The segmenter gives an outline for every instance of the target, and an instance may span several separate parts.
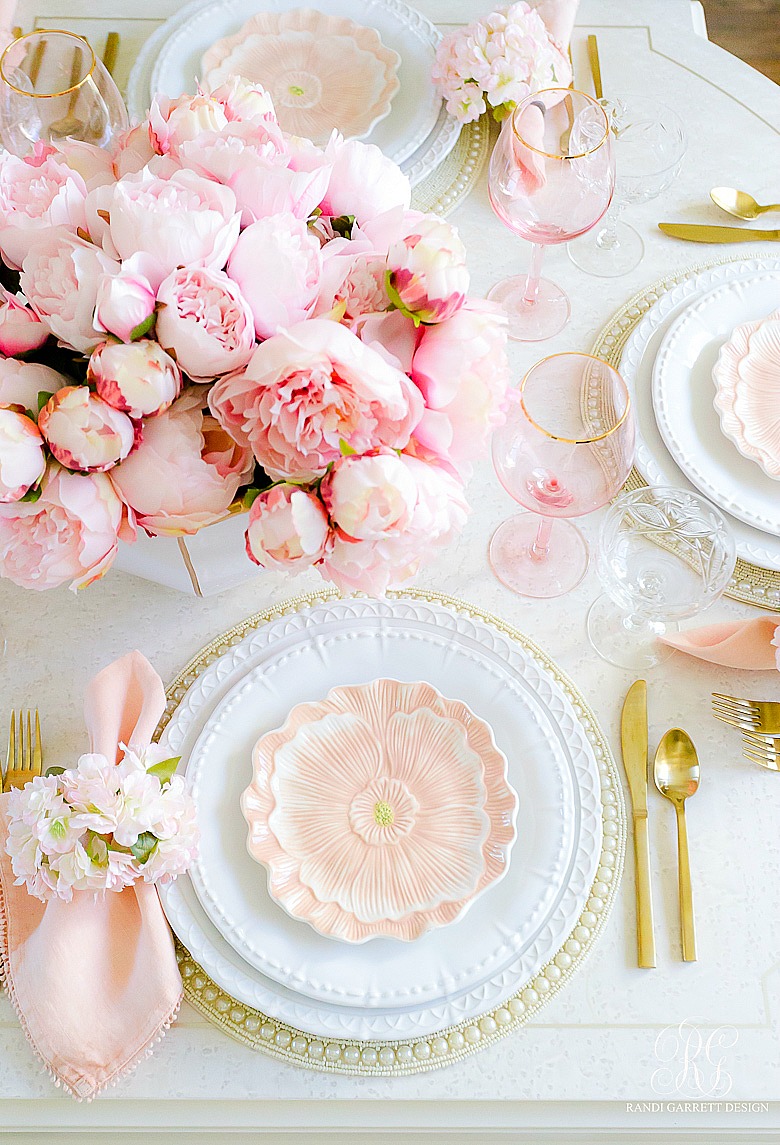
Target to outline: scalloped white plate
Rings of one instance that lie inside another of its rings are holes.
[[[740,453],[724,434],[714,405],[715,389],[712,373],[720,349],[736,325],[766,317],[776,309],[780,294],[780,270],[769,270],[715,287],[685,309],[669,329],[661,345],[653,370],[653,400],[658,428],[675,462],[699,491],[732,516],[775,537],[780,536],[780,488],[776,481]]]
[[[423,1035],[479,1013],[511,996],[557,950],[583,909],[599,858],[601,835],[598,767],[586,731],[559,685],[524,647],[487,625],[439,605],[410,600],[383,601],[355,600],[323,603],[255,630],[197,678],[169,724],[164,738],[172,751],[184,756],[202,821],[202,855],[192,874],[161,890],[164,908],[175,932],[211,977],[235,998],[319,1036],[378,1038]],[[508,756],[510,781],[519,794],[521,827],[506,877],[474,904],[465,920],[432,932],[408,946],[383,938],[355,948],[329,939],[285,914],[269,896],[264,875],[247,854],[239,799],[251,773],[251,751],[257,735],[280,724],[294,703],[323,697],[335,683],[359,683],[386,673],[400,679],[427,679],[443,693],[461,699],[492,727],[498,747]]]
[[[654,361],[665,335],[676,318],[692,303],[713,287],[726,282],[733,282],[765,270],[780,270],[780,258],[754,259],[737,262],[729,262],[692,275],[663,294],[638,324],[626,343],[621,358],[619,369],[631,393],[637,420],[637,443],[635,465],[649,485],[670,485],[694,489],[670,454],[658,429],[652,402],[652,374]],[[780,571],[780,540],[746,524],[728,515],[737,546],[738,555],[743,559],[765,568]]]
[[[376,144],[405,170],[414,185],[426,177],[453,150],[462,126],[448,114],[431,78],[435,49],[441,35],[427,17],[398,0],[323,0],[322,10],[376,28],[386,46],[402,56],[398,76],[401,87],[394,97],[390,114],[373,128],[364,141]],[[258,11],[255,0],[194,0],[168,19],[144,44],[133,67],[127,86],[127,104],[132,117],[141,118],[148,108],[152,92],[160,90],[173,97],[193,88],[203,52],[221,37],[235,33],[247,19]],[[299,7],[301,0],[262,0],[263,10],[279,11]]]

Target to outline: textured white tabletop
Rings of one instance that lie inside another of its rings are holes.
[[[640,1130],[712,1134],[780,1133],[780,898],[778,894],[780,777],[742,763],[736,735],[726,735],[708,714],[711,689],[780,697],[776,677],[728,672],[678,657],[648,675],[651,742],[674,723],[690,730],[702,760],[702,787],[688,811],[700,960],[682,964],[677,933],[676,859],[673,809],[652,796],[650,811],[658,968],[647,972],[635,968],[633,870],[630,860],[610,923],[580,973],[530,1024],[492,1047],[448,1069],[405,1078],[376,1080],[319,1074],[286,1066],[233,1042],[187,1007],[152,1059],[89,1108],[62,1096],[40,1071],[5,998],[0,996],[0,1135],[67,1127],[78,1136],[124,1126],[164,1141],[177,1125],[191,1141],[198,1127],[216,1142],[227,1129],[261,1131],[276,1141],[284,1131],[354,1130],[358,1140],[381,1141],[380,1130],[437,1128],[445,1141],[472,1127],[482,1143],[504,1129],[512,1140],[573,1140],[577,1128],[610,1127],[619,1141]],[[631,275],[610,281],[586,277],[557,249],[548,256],[547,271],[571,294],[573,314],[569,328],[542,348],[513,347],[516,375],[545,352],[590,348],[598,329],[632,293],[666,273],[725,253],[668,240],[654,229],[659,218],[715,220],[706,192],[715,183],[749,187],[759,200],[772,201],[780,181],[780,88],[693,33],[688,0],[583,0],[573,47],[579,81],[586,87],[585,35],[597,29],[606,90],[642,89],[679,108],[691,140],[683,173],[664,199],[629,212],[647,242],[646,260]],[[218,597],[199,601],[115,571],[77,598],[66,591],[34,595],[0,581],[0,613],[9,645],[0,680],[0,712],[34,701],[42,708],[49,756],[71,757],[85,746],[80,711],[85,685],[97,668],[137,646],[168,679],[207,641],[248,614],[318,584],[313,573],[294,581],[269,573]],[[553,602],[524,603],[504,589],[489,572],[485,551],[491,531],[514,507],[485,462],[469,490],[474,512],[460,542],[425,573],[422,583],[489,608],[527,632],[572,675],[596,710],[613,744],[618,743],[619,711],[630,675],[600,662],[586,644],[583,617],[600,588],[593,569],[573,595]],[[116,28],[127,51],[179,6],[175,0],[135,0],[136,18],[127,19],[125,0],[102,0],[97,19],[91,0],[21,0],[24,27],[64,25],[98,38]],[[452,217],[467,245],[475,293],[524,266],[528,248],[502,229],[490,210],[483,181]],[[675,1057],[676,1083],[657,1072],[669,1047],[656,1049],[659,1032],[688,1019],[705,1038],[723,1024],[735,1029],[722,1053],[720,1097],[710,1096],[714,1066],[700,1056],[701,1074]],[[485,7],[477,0],[418,0],[420,8],[442,24],[466,21]],[[711,618],[748,615],[751,609],[723,600]],[[676,1109],[676,1105],[716,1101],[721,1109]],[[584,532],[594,538],[599,514],[584,521]],[[632,1102],[661,1104],[663,1109],[634,1110]]]

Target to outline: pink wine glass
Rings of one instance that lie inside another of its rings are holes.
[[[620,375],[603,360],[581,353],[562,353],[547,357],[532,367],[512,395],[506,423],[493,434],[492,454],[497,476],[508,493],[528,510],[505,521],[492,536],[489,552],[491,566],[500,580],[516,594],[537,598],[557,597],[579,584],[588,567],[588,546],[580,531],[567,518],[580,517],[608,503],[624,485],[632,466],[635,447],[635,428],[628,390]]]
[[[570,312],[569,298],[557,285],[540,277],[545,246],[565,243],[594,227],[607,211],[614,191],[615,172],[609,124],[604,108],[590,96],[575,90],[557,88],[540,91],[525,99],[505,121],[491,159],[488,182],[491,205],[501,221],[515,233],[533,244],[529,274],[506,279],[492,289],[488,298],[502,304],[510,317],[509,336],[520,341],[540,341],[557,334],[567,323]]]

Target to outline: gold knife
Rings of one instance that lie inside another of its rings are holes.
[[[644,968],[652,968],[656,965],[654,939],[647,806],[648,762],[647,688],[645,680],[636,680],[626,695],[621,718],[621,742],[624,765],[631,793],[635,859],[638,966]]]
[[[683,223],[659,223],[658,227],[664,233],[672,237],[703,243],[727,243],[761,241],[780,241],[780,230],[757,229],[711,225],[703,225]]]

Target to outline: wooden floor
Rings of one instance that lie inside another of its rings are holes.
[[[706,16],[709,39],[745,61],[780,84],[780,0],[702,0]]]

